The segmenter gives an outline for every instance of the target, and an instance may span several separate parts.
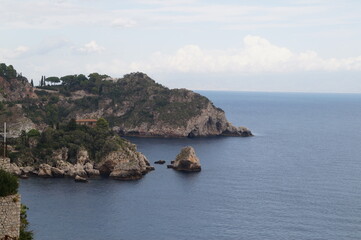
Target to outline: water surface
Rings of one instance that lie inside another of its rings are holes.
[[[22,201],[30,208],[28,213],[31,226],[38,240],[55,239],[189,239],[269,239],[273,240],[288,239],[306,240],[313,239],[337,240],[342,239],[361,239],[361,123],[361,95],[353,94],[254,93],[236,92],[201,92],[224,110],[232,123],[249,127],[256,136],[251,138],[221,137],[190,139],[174,139],[130,138],[151,162],[161,159],[172,161],[183,146],[192,145],[201,160],[202,172],[193,174],[184,174],[167,169],[165,165],[154,165],[156,169],[137,182],[121,182],[107,179],[94,180],[87,184],[76,183],[68,179],[35,179],[21,180]]]

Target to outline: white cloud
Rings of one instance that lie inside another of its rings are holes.
[[[14,49],[1,49],[0,47],[0,60],[5,61],[5,60],[17,58],[21,56],[29,51],[29,47],[25,46],[19,46]]]
[[[134,27],[136,25],[136,21],[132,20],[133,19],[122,18],[118,18],[114,20],[113,20],[111,25],[115,27],[127,28]]]
[[[85,44],[84,46],[77,49],[78,52],[83,53],[100,53],[104,51],[105,49],[105,48],[97,44],[96,41],[90,41],[90,42]]]
[[[129,69],[133,69],[137,68],[142,71],[175,71],[187,73],[210,73],[214,72],[257,73],[275,72],[282,73],[304,71],[341,71],[346,70],[361,71],[361,56],[346,58],[323,58],[313,51],[307,51],[298,53],[293,52],[289,49],[275,45],[263,38],[249,35],[244,38],[243,43],[243,48],[230,50],[207,50],[195,45],[188,45],[179,49],[173,54],[164,54],[159,52],[154,54],[151,59],[145,62],[134,62],[129,65]]]

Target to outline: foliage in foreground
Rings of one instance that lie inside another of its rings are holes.
[[[27,219],[27,212],[28,208],[24,205],[22,203],[21,207],[20,220],[20,235],[19,240],[32,240],[33,238],[33,232],[28,230],[29,223]]]
[[[0,197],[3,197],[15,194],[18,192],[18,187],[19,185],[17,177],[5,171],[0,169]]]

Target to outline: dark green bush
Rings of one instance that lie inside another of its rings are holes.
[[[0,170],[0,197],[8,196],[9,195],[16,194],[18,191],[18,187],[19,185],[17,177],[3,170]]]
[[[27,134],[28,137],[40,137],[40,135],[41,135],[39,131],[35,129],[31,129]]]

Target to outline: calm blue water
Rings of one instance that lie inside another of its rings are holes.
[[[361,95],[333,94],[249,93],[201,92],[227,112],[228,119],[236,125],[243,125],[251,128],[256,136],[251,138],[222,137],[193,139],[131,139],[151,162],[161,159],[172,161],[182,146],[192,145],[201,160],[202,172],[194,174],[182,174],[169,169],[164,165],[155,165],[156,169],[137,182],[120,182],[112,180],[94,180],[87,184],[79,184],[67,179],[30,179],[21,181],[22,200],[30,209],[28,213],[31,226],[38,240],[59,239],[147,239],[152,240],[167,239],[235,239],[306,240],[315,239],[320,240],[361,239]]]

